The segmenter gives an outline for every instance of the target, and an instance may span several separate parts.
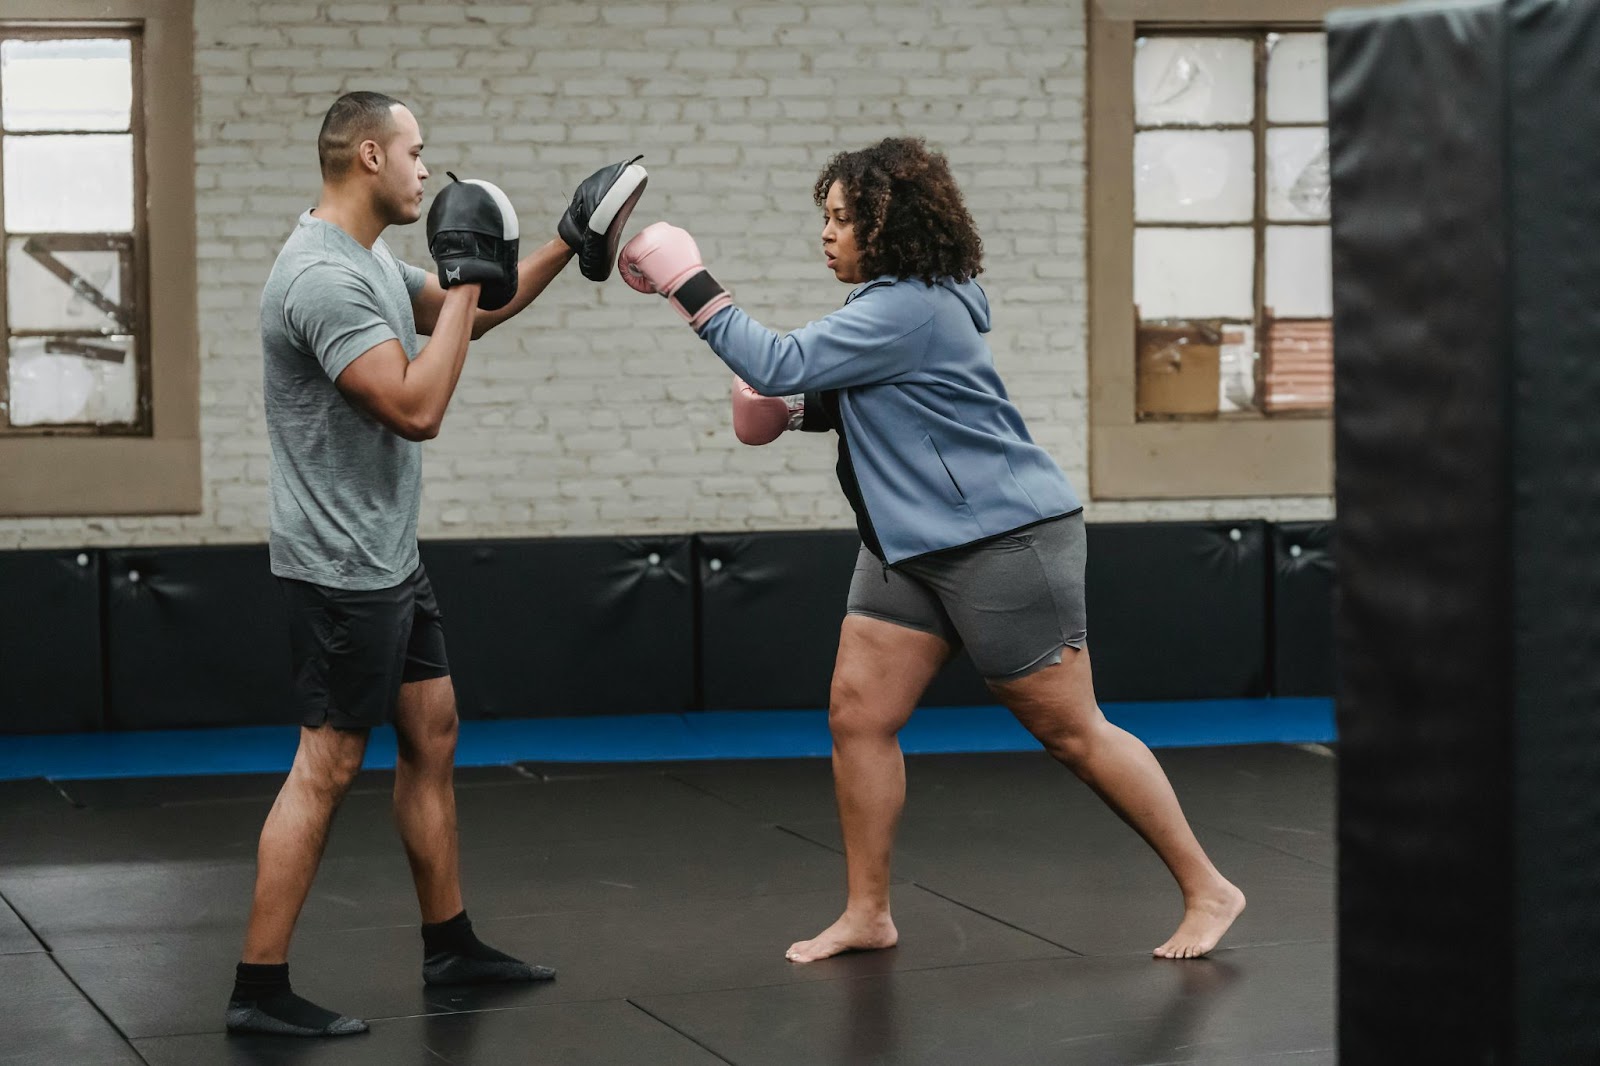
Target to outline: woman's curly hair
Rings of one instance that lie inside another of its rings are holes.
[[[982,244],[944,155],[929,149],[921,138],[887,138],[867,148],[838,154],[830,159],[814,185],[814,203],[823,208],[834,181],[841,181],[860,254],[862,273],[868,278],[890,274],[903,279],[916,277],[931,285],[942,276],[965,282],[981,272]]]

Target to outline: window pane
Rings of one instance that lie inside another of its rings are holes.
[[[1325,128],[1288,128],[1269,130],[1267,134],[1267,159],[1268,167],[1267,218],[1274,220],[1329,220],[1329,166],[1328,135]]]
[[[1320,32],[1268,36],[1269,54],[1267,73],[1267,117],[1270,122],[1324,123],[1327,119],[1326,41]]]
[[[1324,226],[1298,227],[1268,227],[1266,234],[1266,305],[1274,318],[1331,318],[1331,229]]]
[[[136,413],[136,368],[131,337],[97,338],[12,338],[8,366],[11,423],[16,426],[131,423]]]
[[[119,321],[105,306],[122,307],[121,255],[116,249],[83,251],[49,250],[46,238],[22,238],[9,241],[7,251],[8,285],[8,322],[14,330],[94,330],[106,333],[124,332],[132,326]],[[82,280],[74,286],[59,275],[62,270]]]
[[[128,40],[84,39],[39,41],[10,40],[0,44],[0,119],[8,131],[38,130],[129,130],[132,96],[131,44]]]
[[[1143,318],[1226,318],[1253,319],[1254,237],[1251,228],[1170,229],[1140,228],[1135,231],[1135,301]]]
[[[1142,132],[1135,136],[1136,219],[1140,221],[1195,222],[1249,222],[1253,216],[1255,195],[1253,136],[1250,132],[1174,131]]]
[[[103,134],[23,137],[9,136],[4,139],[5,229],[13,233],[38,232],[131,232],[133,225],[132,139],[130,135]]]
[[[1201,125],[1246,124],[1254,119],[1254,42],[1240,38],[1145,37],[1137,39],[1135,58],[1135,112],[1138,125]]]
[[[1219,410],[1225,412],[1245,411],[1254,408],[1256,401],[1256,360],[1255,331],[1252,325],[1229,323],[1223,326],[1219,379]]]
[[[1333,405],[1333,368],[1332,323],[1327,320],[1313,321],[1273,321],[1268,327],[1265,357],[1264,408],[1269,412],[1330,410]]]

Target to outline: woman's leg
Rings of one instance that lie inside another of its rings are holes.
[[[1175,877],[1184,895],[1186,911],[1177,932],[1152,953],[1162,958],[1197,958],[1213,948],[1245,907],[1245,896],[1216,870],[1196,839],[1158,762],[1140,740],[1105,720],[1094,697],[1088,651],[1066,647],[1061,662],[1014,681],[990,683],[991,689],[1054,758],[1073,771],[1150,844]]]
[[[829,724],[833,739],[833,771],[847,864],[847,903],[843,916],[816,937],[790,946],[786,958],[807,963],[846,951],[885,948],[898,942],[889,907],[890,860],[895,829],[904,803],[906,773],[896,734],[911,715],[919,698],[953,650],[940,636],[853,613],[844,619],[830,697]]]

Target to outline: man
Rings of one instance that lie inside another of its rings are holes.
[[[609,271],[618,235],[647,180],[635,160],[604,168],[581,184],[552,239],[518,262],[516,213],[499,189],[484,182],[454,181],[438,194],[428,220],[429,247],[440,269],[435,275],[396,260],[380,237],[385,228],[419,220],[427,175],[418,121],[402,103],[375,92],[341,96],[327,113],[317,141],[323,186],[318,205],[303,214],[268,277],[261,304],[265,408],[272,453],[270,558],[289,605],[295,694],[302,721],[299,750],[262,830],[253,905],[226,1021],[230,1031],[325,1037],[363,1032],[367,1025],[294,995],[287,976],[290,938],[323,853],[332,817],[362,764],[369,729],[392,719],[399,739],[393,805],[420,906],[427,984],[549,980],[555,973],[490,949],[474,936],[462,900],[452,777],[457,718],[440,613],[417,551],[421,442],[437,436],[471,341],[528,306],[577,253],[585,276],[601,281]]]

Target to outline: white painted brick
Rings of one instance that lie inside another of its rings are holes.
[[[466,66],[490,74],[495,72],[523,70],[529,67],[531,59],[527,53],[519,50],[491,51],[480,49],[473,49],[463,53],[461,62]],[[488,90],[494,92],[492,87]]]
[[[354,31],[348,28],[327,26],[311,26],[309,27],[292,27],[287,30],[288,43],[296,47],[308,48],[315,47],[350,47],[356,45],[356,36]]]
[[[756,30],[723,26],[712,31],[711,42],[716,48],[747,55],[754,49],[771,49],[776,42],[773,30]]]
[[[646,74],[655,73],[666,69],[672,64],[674,57],[663,51],[640,52],[618,51],[607,52],[605,60],[606,69],[619,74]],[[614,85],[613,90],[619,87]]]
[[[830,94],[835,91],[835,82],[826,78],[800,78],[785,77],[772,79],[769,88],[770,94],[774,97],[784,100],[796,97],[819,97]]]
[[[389,21],[392,11],[390,5],[372,4],[331,4],[328,8],[328,18],[332,21],[341,23],[356,22],[370,22],[377,23]]]
[[[265,538],[267,457],[256,314],[261,284],[297,214],[318,196],[313,140],[327,107],[341,91],[376,88],[406,100],[423,122],[430,168],[458,167],[500,182],[519,209],[525,252],[546,239],[577,181],[625,151],[644,151],[653,178],[629,232],[664,217],[690,228],[712,267],[756,320],[786,331],[837,308],[845,291],[819,267],[811,182],[829,154],[889,135],[914,134],[947,152],[986,242],[995,358],[1034,435],[1086,489],[1087,419],[1084,114],[1086,55],[1081,4],[883,0],[865,5],[651,0],[617,3],[268,3],[213,0],[195,5],[196,147],[204,512],[198,516],[0,520],[0,547],[259,542]],[[568,268],[524,315],[474,344],[440,438],[426,445],[423,536],[515,536],[854,526],[833,474],[834,439],[793,434],[761,450],[739,445],[729,429],[728,371],[661,301],[614,283],[593,285]],[[1091,519],[1329,517],[1328,499],[1093,503]],[[387,232],[397,256],[430,268],[421,224]]]
[[[482,22],[494,25],[518,25],[527,23],[533,20],[536,11],[532,5],[498,5],[474,4],[467,16],[469,22]]]
[[[678,70],[699,71],[727,74],[735,70],[739,65],[739,52],[708,48],[683,49],[673,53],[670,62],[671,67]]]
[[[498,37],[495,30],[484,27],[430,29],[425,36],[425,43],[431,47],[469,46],[474,47],[490,47],[498,44]]]
[[[448,4],[429,4],[401,5],[396,8],[393,17],[402,22],[428,24],[459,25],[465,21],[466,5]]]
[[[401,51],[396,56],[397,63],[406,69],[414,72],[453,71],[460,68],[461,62],[459,53],[450,50],[436,49]]]
[[[610,26],[627,27],[662,26],[668,22],[667,5],[645,4],[619,4],[601,5],[601,20]]]
[[[317,69],[323,66],[324,60],[319,58],[314,52],[298,49],[253,49],[246,53],[249,65],[254,69],[275,70]],[[237,55],[232,62],[237,64],[238,59]]]
[[[816,48],[836,45],[842,42],[843,38],[840,29],[809,26],[804,27],[785,27],[778,29],[775,38],[778,44],[791,48]]]
[[[597,49],[583,50],[541,51],[531,56],[531,65],[534,70],[542,72],[575,71],[584,72],[593,72],[601,69],[604,53]],[[562,90],[567,87],[563,83]],[[616,87],[613,82],[611,89]]]
[[[777,3],[749,3],[738,7],[737,14],[738,22],[744,25],[792,25],[802,23],[805,18],[805,7],[798,5],[788,5]]]

